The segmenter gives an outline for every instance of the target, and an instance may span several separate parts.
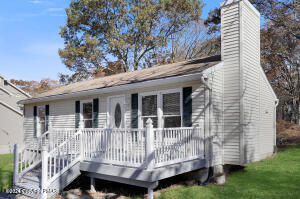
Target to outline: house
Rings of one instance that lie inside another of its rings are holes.
[[[237,0],[221,3],[222,22],[221,26],[222,45],[221,56],[216,56],[164,65],[132,72],[124,73],[76,83],[58,88],[29,99],[19,102],[25,105],[24,127],[25,145],[15,147],[15,159],[14,186],[21,188],[29,187],[43,190],[38,197],[45,198],[54,194],[48,190],[61,190],[82,173],[90,177],[92,190],[96,178],[119,182],[148,188],[148,198],[153,198],[153,190],[161,179],[204,168],[214,167],[216,172],[222,173],[223,165],[246,165],[251,162],[262,160],[273,154],[276,146],[276,137],[275,123],[277,99],[260,65],[260,13],[246,0]]]
[[[1,75],[0,76],[0,154],[13,153],[14,144],[21,144],[23,141],[23,106],[16,103],[23,99],[27,98],[31,96],[13,84],[11,82]]]

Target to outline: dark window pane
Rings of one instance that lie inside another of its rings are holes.
[[[146,96],[142,97],[142,116],[156,116],[157,114],[157,97],[156,95],[152,95],[150,96]]]
[[[158,118],[156,117],[151,117],[153,123],[152,123],[154,128],[157,128],[157,124]],[[147,124],[146,123],[149,117],[144,117],[143,120],[143,122],[144,127],[145,129]]]
[[[84,123],[84,128],[92,128],[92,120],[85,120]]]
[[[121,108],[119,103],[118,102],[115,108],[115,116],[114,114],[115,118],[114,117],[115,121],[115,125],[118,129],[120,127],[121,123],[121,114],[122,116],[121,112]]]
[[[92,103],[83,103],[83,118],[86,119],[91,119],[92,117]]]
[[[176,116],[174,117],[165,117],[164,120],[164,128],[168,128],[181,127],[181,116]]]
[[[180,93],[172,93],[168,94],[163,94],[163,114],[166,115],[180,115]]]
[[[38,115],[41,121],[42,119],[44,122],[45,118],[45,108],[43,107],[38,107]]]

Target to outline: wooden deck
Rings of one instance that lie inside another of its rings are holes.
[[[206,166],[206,162],[204,156],[204,133],[202,129],[195,127],[164,129],[154,129],[150,120],[145,129],[52,129],[33,143],[31,146],[27,146],[21,148],[15,147],[15,161],[14,184],[19,186],[18,182],[24,175],[34,169],[37,165],[41,164],[41,176],[39,179],[40,190],[45,190],[51,188],[62,190],[71,180],[68,180],[64,183],[57,183],[69,179],[73,179],[83,172],[92,178],[97,178],[140,186],[147,187],[151,197],[152,189],[157,186],[159,180],[202,168]],[[44,198],[49,197],[49,194],[41,192],[40,198]]]

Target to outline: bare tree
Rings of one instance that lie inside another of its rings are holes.
[[[217,34],[209,35],[207,33],[207,29],[203,22],[204,21],[198,21],[187,26],[181,31],[173,35],[171,41],[171,56],[173,61],[185,60],[194,58],[198,57],[202,57],[220,54],[220,38]]]

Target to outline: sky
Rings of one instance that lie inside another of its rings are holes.
[[[0,74],[9,79],[13,79],[34,80],[38,81],[44,78],[49,78],[58,80],[58,73],[70,73],[66,67],[62,62],[58,54],[58,49],[63,47],[63,39],[59,36],[60,26],[64,25],[66,21],[65,9],[69,6],[69,0],[0,0],[1,5],[0,10]],[[207,17],[209,10],[219,6],[222,0],[205,0],[203,1],[206,5],[203,10],[203,19]]]

